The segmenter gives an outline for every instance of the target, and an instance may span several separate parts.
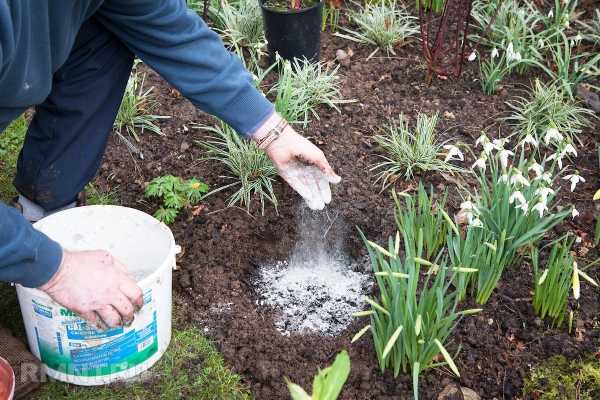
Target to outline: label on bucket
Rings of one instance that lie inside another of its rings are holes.
[[[115,328],[103,331],[99,331],[92,327],[84,320],[72,312],[62,307],[50,304],[40,299],[31,299],[35,318],[35,333],[39,349],[41,361],[51,369],[70,375],[91,377],[111,374],[126,370],[142,363],[158,351],[156,309],[151,290],[147,290],[144,294],[144,308],[136,315],[134,323],[128,328]]]

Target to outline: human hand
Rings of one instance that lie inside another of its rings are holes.
[[[143,294],[141,289],[129,275],[125,266],[106,251],[92,251],[72,252],[64,250],[60,267],[53,277],[45,284],[37,288],[48,294],[53,300],[76,313],[94,326],[100,329],[130,325],[134,318],[134,312],[140,309],[143,305]]]
[[[331,202],[331,195],[330,184],[338,184],[342,180],[333,170],[322,151],[308,140],[299,134],[290,126],[282,121],[281,117],[276,113],[263,124],[253,136],[254,140],[263,148],[277,169],[281,177],[299,194],[303,197],[310,209],[321,210]],[[283,127],[279,136],[275,138],[269,136],[274,127]]]

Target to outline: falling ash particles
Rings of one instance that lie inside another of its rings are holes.
[[[327,335],[335,335],[347,327],[353,319],[352,314],[365,308],[364,298],[372,285],[369,274],[365,272],[365,262],[352,262],[339,250],[341,246],[323,238],[330,233],[336,218],[323,213],[313,213],[303,209],[299,216],[299,240],[289,260],[278,262],[264,266],[260,269],[256,283],[259,296],[257,303],[261,306],[272,307],[276,312],[275,324],[278,330],[285,334],[293,332],[306,333],[312,332]]]

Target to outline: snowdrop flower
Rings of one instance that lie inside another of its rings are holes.
[[[462,202],[460,206],[460,209],[466,211],[477,211],[476,206],[474,203],[468,200],[463,202]]]
[[[480,145],[482,145],[489,141],[488,137],[483,133],[482,133],[479,138],[475,141],[475,146],[477,147]]]
[[[508,160],[509,156],[514,156],[514,152],[513,152],[509,150],[502,149],[499,153],[499,157],[501,164],[505,170],[508,164]]]
[[[485,134],[483,134],[476,140],[475,145],[477,148],[480,144],[483,148],[483,150],[486,155],[489,155],[495,147],[495,146],[489,139]]]
[[[502,150],[508,141],[508,139],[503,138],[501,139],[494,139],[492,142],[493,146],[498,150]]]
[[[509,203],[512,204],[516,201],[519,203],[527,203],[527,202],[523,194],[519,191],[516,191],[512,193],[509,199]]]
[[[576,157],[577,156],[577,152],[575,148],[572,144],[568,143],[563,149],[562,151],[562,155],[570,154]]]
[[[575,190],[576,186],[579,182],[585,182],[585,179],[579,175],[575,174],[570,174],[572,175],[567,175],[564,177],[562,178],[565,180],[569,180],[571,183],[571,192],[573,192]]]
[[[513,185],[530,186],[530,183],[527,178],[524,177],[520,171],[518,171],[518,172],[512,175],[510,179],[510,183]]]
[[[483,224],[482,222],[479,218],[475,218],[470,221],[469,225],[473,227],[483,227]]]
[[[502,174],[500,178],[499,177],[499,182],[508,183],[509,179],[508,175],[506,174]]]
[[[552,189],[548,187],[541,187],[543,188],[538,188],[535,192],[535,194],[541,197],[541,202],[547,203],[548,196],[550,195],[554,195],[555,191]]]
[[[448,150],[445,160],[447,162],[451,160],[455,160],[464,161],[464,155],[459,148],[453,145],[444,145],[443,148],[447,150]]]
[[[554,16],[553,9],[551,9],[548,14],[548,18],[553,18]]]
[[[563,167],[562,160],[564,156],[564,154],[560,153],[554,153],[548,157],[548,160],[556,160],[560,169],[564,168]]]
[[[530,133],[529,135],[528,133],[521,143],[522,146],[526,145],[524,144],[529,144],[536,148],[538,147],[538,142]]]
[[[481,157],[476,160],[476,161],[472,166],[471,168],[473,169],[478,168],[482,171],[485,171],[486,169],[486,158],[482,157]]]
[[[494,47],[491,53],[491,58],[492,60],[497,57],[499,56],[498,48]]]
[[[477,58],[476,52],[474,50],[468,57],[468,61],[472,62],[473,61]]]
[[[535,162],[528,167],[528,171],[534,171],[535,175],[536,173],[536,178],[540,178],[542,175],[544,171],[542,166],[536,162]]]
[[[580,215],[580,214],[576,208],[573,208],[572,212],[571,214],[573,219]]]
[[[563,140],[563,136],[560,133],[557,128],[554,127],[547,129],[544,139],[545,144],[549,144],[551,141],[555,141],[559,142]]]
[[[548,211],[548,208],[546,202],[542,201],[540,201],[531,209],[539,212],[540,219],[542,216],[543,218],[543,213],[546,211]]]
[[[528,203],[524,202],[525,203],[521,203],[515,206],[516,209],[521,209],[524,214],[527,215],[529,210],[529,208]]]
[[[543,39],[540,38],[538,41],[538,47],[542,48],[544,47],[544,43]]]

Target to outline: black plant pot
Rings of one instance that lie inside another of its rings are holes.
[[[276,52],[283,58],[289,60],[296,58],[306,58],[313,61],[319,60],[322,11],[323,3],[322,1],[310,7],[298,10],[283,11],[266,8],[264,5],[264,0],[259,0],[261,4],[265,30],[269,53],[272,61],[275,59]]]

